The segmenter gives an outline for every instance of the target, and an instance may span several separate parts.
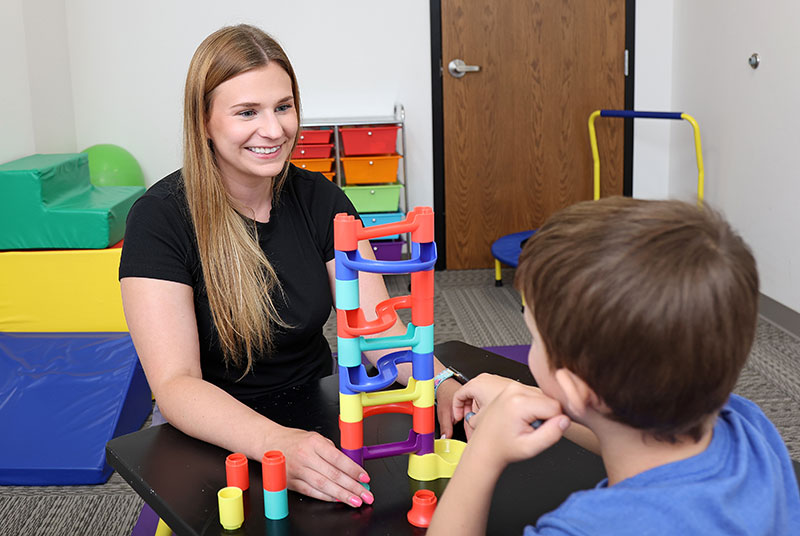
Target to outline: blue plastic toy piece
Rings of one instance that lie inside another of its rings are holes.
[[[398,372],[396,364],[411,362],[413,358],[412,352],[408,350],[402,350],[400,351],[391,353],[381,357],[377,363],[378,374],[374,376],[368,376],[363,365],[356,367],[340,367],[340,379],[346,388],[353,392],[371,392],[383,389],[395,382]]]
[[[411,258],[403,261],[381,261],[364,259],[357,250],[347,252],[339,250],[335,251],[337,263],[350,270],[386,274],[402,274],[429,270],[435,265],[437,258],[436,246],[434,242],[420,244],[412,242]],[[348,279],[345,277],[341,277],[337,271],[337,279]]]

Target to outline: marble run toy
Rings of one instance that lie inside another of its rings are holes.
[[[434,440],[435,417],[433,351],[433,269],[437,256],[434,234],[434,215],[431,207],[419,207],[409,212],[404,221],[373,226],[365,228],[360,219],[344,213],[338,214],[334,220],[340,416],[339,420],[342,451],[361,466],[365,460],[409,453],[409,476],[417,480],[426,481],[452,476],[465,445],[459,441],[444,439]],[[360,271],[384,274],[411,273],[411,295],[389,298],[376,306],[376,320],[367,321],[360,306],[358,276]],[[368,446],[363,445],[363,418],[384,413],[404,413],[413,416],[413,424],[406,441]],[[358,241],[398,234],[411,234],[411,258],[403,261],[381,261],[365,259],[358,252]],[[398,309],[411,309],[411,320],[404,336],[365,338],[385,331],[396,323]],[[371,376],[367,374],[361,359],[362,351],[411,347],[385,355],[377,363],[378,374]],[[397,379],[397,364],[412,363],[412,374],[405,389],[382,391]]]

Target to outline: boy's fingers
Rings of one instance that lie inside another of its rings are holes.
[[[533,432],[525,437],[524,440],[528,451],[527,456],[533,456],[545,450],[560,440],[564,432],[570,426],[570,420],[567,416],[561,415],[561,416],[550,418],[545,421]]]

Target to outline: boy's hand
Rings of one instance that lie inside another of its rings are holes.
[[[547,449],[558,441],[570,424],[569,418],[563,414],[559,402],[543,394],[540,390],[511,381],[493,401],[471,417],[469,426],[473,431],[468,448],[491,468],[499,473],[510,463],[530,458]],[[544,421],[536,430],[530,424],[537,420]]]
[[[463,419],[468,412],[478,413],[482,407],[488,406],[502,391],[512,383],[517,383],[510,379],[486,373],[482,373],[458,389],[454,396],[452,405],[453,411],[453,419],[457,422]],[[464,427],[468,441],[474,428],[474,427],[465,422]]]

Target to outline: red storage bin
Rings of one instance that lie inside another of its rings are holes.
[[[396,152],[398,124],[389,126],[341,128],[340,131],[342,136],[343,150],[345,155],[364,155],[391,154]]]
[[[301,130],[298,136],[298,144],[326,144],[330,142],[332,130]]]
[[[333,144],[319,144],[311,145],[304,144],[296,146],[292,154],[292,159],[317,158],[326,158],[330,157],[333,148]]]

